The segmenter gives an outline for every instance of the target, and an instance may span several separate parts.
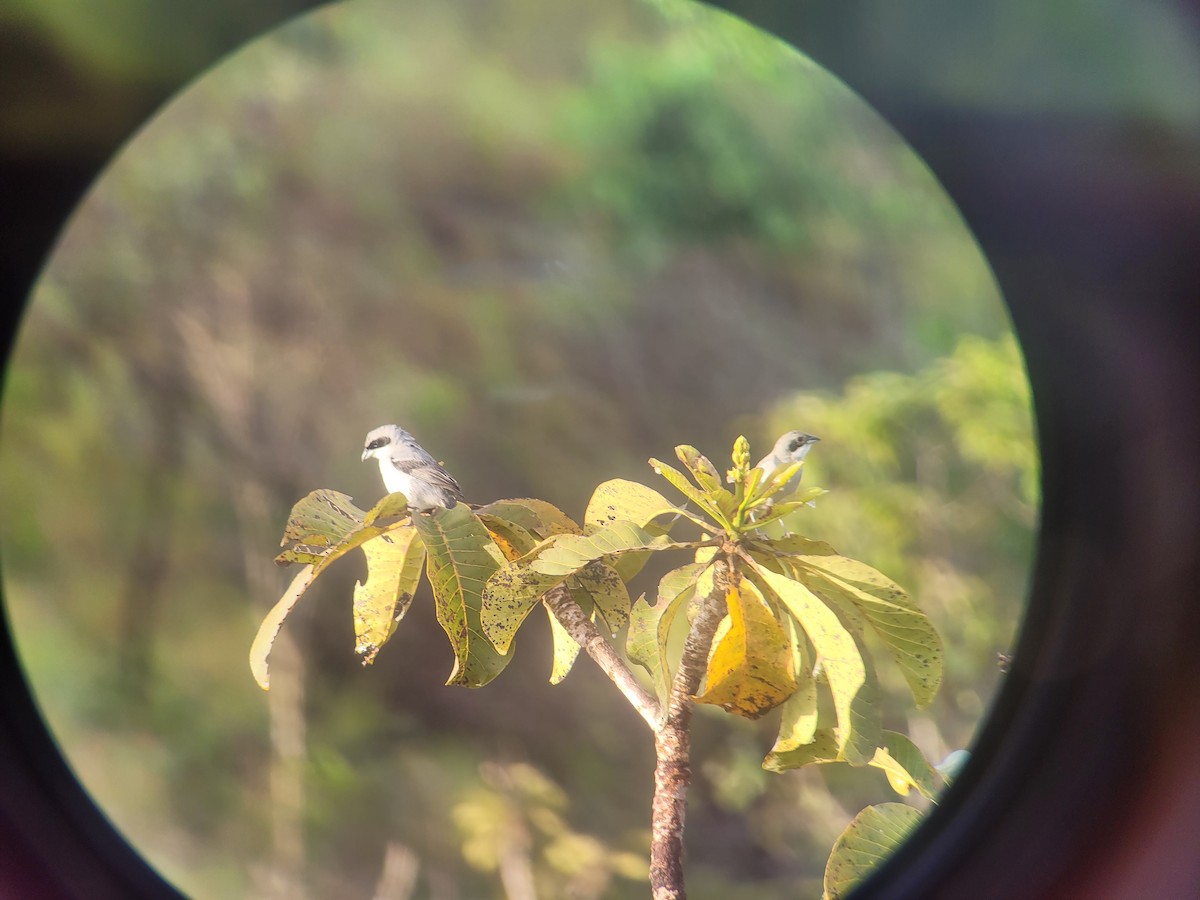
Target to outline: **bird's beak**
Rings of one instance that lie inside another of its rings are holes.
[[[371,451],[367,450],[364,450],[361,457],[362,461],[367,461],[371,455]]]

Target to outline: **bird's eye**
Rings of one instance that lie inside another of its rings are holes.
[[[798,438],[789,443],[789,451],[793,452],[800,448],[805,443],[802,438]]]
[[[367,446],[367,450],[373,450],[387,445],[391,440],[387,438],[377,438],[369,443]]]

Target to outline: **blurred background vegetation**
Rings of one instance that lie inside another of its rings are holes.
[[[595,483],[616,476],[654,482],[645,460],[686,441],[720,460],[743,431],[758,453],[792,427],[821,435],[805,480],[831,490],[793,526],[879,568],[911,590],[947,640],[946,684],[932,710],[914,714],[898,672],[884,668],[885,726],[908,732],[932,761],[969,744],[1000,679],[995,654],[1008,649],[1020,616],[1037,515],[1037,466],[1023,366],[985,260],[933,177],[878,116],[831,76],[771,38],[704,7],[671,2],[356,2],[296,21],[215,68],[149,123],[118,158],[72,221],[33,298],[6,381],[0,466],[7,607],[36,696],[73,767],[116,825],[178,887],[194,897],[643,897],[653,751],[642,722],[587,660],[552,689],[548,628],[531,618],[513,665],[486,690],[444,688],[453,658],[424,596],[371,669],[356,663],[349,604],[357,563],[345,562],[301,603],[272,659],[272,692],[259,692],[245,663],[251,636],[290,576],[271,563],[290,503],[317,486],[347,491],[364,507],[379,497],[378,472],[358,462],[362,435],[380,422],[402,422],[455,473],[472,501],[537,495],[579,516]],[[701,711],[688,827],[689,883],[694,898],[814,897],[832,840],[861,806],[891,798],[881,773],[833,767],[772,776],[759,768],[775,726]],[[21,18],[66,44],[79,39],[79,20],[15,4]],[[121,68],[124,49],[91,43],[96,66]]]

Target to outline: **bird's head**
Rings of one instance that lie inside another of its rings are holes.
[[[774,450],[775,455],[779,458],[791,461],[803,460],[811,448],[820,438],[808,433],[796,430],[788,432],[780,437],[776,443]]]
[[[377,458],[390,451],[396,445],[413,439],[405,430],[394,424],[380,426],[372,430],[367,434],[361,460],[365,461],[373,457]]]

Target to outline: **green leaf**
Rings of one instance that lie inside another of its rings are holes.
[[[480,619],[483,591],[488,580],[503,564],[503,556],[480,521],[466,504],[460,502],[454,507],[415,515],[412,521],[425,543],[427,551],[426,571],[434,593],[437,618],[448,636],[456,657],[455,665],[447,683],[476,687],[486,684],[498,675],[510,661],[511,656],[499,653],[483,633]]]
[[[723,484],[720,474],[713,464],[695,448],[688,445],[680,445],[675,448],[677,456],[689,471],[696,483],[709,497],[726,518],[731,521],[738,507],[737,499]]]
[[[815,730],[811,741],[787,750],[772,750],[763,761],[763,768],[777,773],[802,767],[809,764],[837,762],[844,761],[838,746],[838,736],[835,728],[821,727]]]
[[[783,753],[809,743],[813,741],[817,727],[818,715],[817,685],[812,673],[812,667],[806,658],[804,647],[805,638],[794,618],[788,615],[785,622],[793,656],[793,665],[797,686],[795,693],[783,704],[778,736],[772,748],[771,753]]]
[[[565,574],[547,575],[532,570],[526,562],[510,562],[498,568],[489,578],[484,588],[481,601],[481,623],[484,633],[500,653],[507,653],[515,634],[532,609],[543,595],[566,578]]]
[[[804,507],[808,506],[811,500],[826,493],[824,489],[817,487],[811,487],[797,493],[786,495],[784,499],[778,501],[773,504],[754,507],[752,512],[755,528],[761,528],[767,524],[783,518]]]
[[[492,516],[517,525],[540,538],[547,538],[554,534],[582,534],[583,530],[573,519],[555,505],[532,497],[520,497],[514,500],[495,500],[480,507],[475,512],[481,516]]]
[[[350,496],[336,491],[321,489],[310,493],[295,504],[289,514],[280,546],[287,548],[274,559],[281,565],[297,562],[308,564],[316,564],[328,550],[338,544],[349,534],[362,525],[366,512],[354,505]]]
[[[678,458],[692,474],[698,486],[702,489],[709,492],[724,488],[720,474],[716,467],[702,454],[694,447],[687,445],[679,445],[675,449]]]
[[[901,803],[885,803],[868,807],[858,814],[836,841],[826,867],[824,878],[824,900],[841,900],[874,869],[894,852],[916,827],[922,818],[922,812]]]
[[[838,748],[849,762],[862,765],[870,759],[878,739],[878,731],[870,729],[870,700],[875,692],[874,685],[868,682],[868,671],[854,636],[842,623],[835,612],[801,583],[761,567],[756,567],[757,576],[780,599],[804,630],[816,651],[830,685],[838,720]]]
[[[589,535],[620,521],[630,522],[645,529],[656,518],[669,514],[677,517],[678,509],[659,493],[639,483],[622,479],[612,479],[597,486],[590,499],[584,517],[584,533]]]
[[[740,584],[731,586],[726,595],[730,622],[728,630],[715,644],[709,659],[704,690],[694,698],[698,702],[720,706],[727,711],[748,718],[756,718],[783,703],[796,689],[790,645],[786,634],[757,588],[750,581],[743,579]]]
[[[583,568],[573,579],[575,588],[585,591],[591,599],[594,608],[603,618],[611,635],[615,635],[629,621],[630,611],[630,598],[626,587],[621,577],[612,567],[599,562],[592,562]]]
[[[789,463],[774,470],[771,475],[765,478],[755,500],[762,500],[770,498],[786,488],[791,480],[801,471],[804,465],[804,460]]]
[[[832,546],[825,542],[813,540],[798,534],[790,534],[783,537],[770,540],[767,544],[776,556],[804,554],[812,555],[825,554],[837,554]]]
[[[550,545],[541,551],[530,564],[535,571],[549,575],[561,574],[566,575],[575,573],[592,561],[632,550],[652,550],[665,549],[675,545],[667,536],[653,534],[629,522],[616,522],[585,536],[564,534],[554,536]]]
[[[630,660],[646,669],[650,674],[660,699],[666,699],[672,675],[666,653],[670,630],[679,610],[685,607],[695,593],[698,576],[709,567],[707,563],[692,563],[680,567],[666,574],[659,582],[657,599],[654,605],[647,603],[644,595],[633,605],[626,642],[626,653]]]
[[[550,625],[553,643],[553,664],[550,679],[550,684],[558,684],[564,679],[571,669],[580,651],[580,646],[562,625],[549,607],[544,606],[550,621]]]
[[[944,654],[940,637],[927,616],[918,609],[903,589],[874,569],[858,561],[831,553],[797,553],[786,560],[792,575],[818,594],[833,594],[857,608],[881,640],[904,676],[919,708],[927,708],[941,685]]]
[[[901,796],[906,796],[911,788],[915,787],[924,798],[934,801],[942,778],[908,737],[897,732],[884,730],[882,734],[882,746],[878,747],[869,764],[884,771],[892,788]]]
[[[680,511],[657,492],[638,483],[621,479],[613,479],[600,484],[593,493],[584,516],[584,533],[590,535],[616,522],[627,521],[645,529],[650,535],[666,535]],[[613,567],[624,581],[628,582],[642,569],[651,556],[651,552],[629,552],[612,561]],[[669,514],[673,519],[664,522],[654,521]]]
[[[663,477],[723,527],[732,528],[731,520],[722,512],[720,505],[714,496],[693,486],[682,473],[670,466],[652,457],[649,461],[655,472]]]
[[[267,659],[276,637],[285,619],[298,600],[315,578],[312,565],[306,565],[296,575],[282,597],[269,612],[262,622],[250,648],[249,657],[250,667],[255,680],[263,690],[269,690],[269,672]]]
[[[425,556],[425,548],[414,527],[404,527],[378,536],[361,545],[367,560],[367,581],[355,583],[353,609],[357,652],[365,665],[372,663],[378,651],[393,634],[398,623],[408,610],[418,583]]]

